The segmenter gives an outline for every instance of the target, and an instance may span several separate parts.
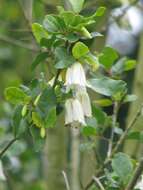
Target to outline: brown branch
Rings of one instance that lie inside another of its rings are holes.
[[[17,140],[19,139],[15,138],[11,140],[4,148],[0,153],[0,160],[2,157],[5,153],[16,141]]]
[[[57,74],[56,74],[53,86],[53,90],[54,89],[57,83],[57,81],[61,71],[59,68],[57,71]]]

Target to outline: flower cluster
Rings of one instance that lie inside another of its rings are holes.
[[[69,92],[71,89],[73,93],[73,97],[67,100],[66,99],[65,108],[65,112],[66,110],[65,117],[65,125],[70,124],[75,126],[77,124],[86,125],[85,118],[86,117],[91,117],[92,115],[90,99],[86,89],[87,84],[86,79],[85,72],[83,67],[79,62],[75,62],[72,66],[67,69],[66,76],[66,80],[65,84],[66,88],[66,92]]]

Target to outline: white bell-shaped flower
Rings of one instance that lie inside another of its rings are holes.
[[[68,90],[74,86],[77,86],[86,87],[86,79],[85,72],[83,67],[79,62],[75,62],[72,66],[67,69],[66,76],[66,80],[65,84],[67,88],[67,90]]]
[[[65,122],[66,126],[68,124],[79,123],[83,125],[85,125],[85,122],[83,110],[80,102],[78,102],[80,101],[74,98],[69,98],[71,99],[66,100],[65,107]]]
[[[88,94],[85,88],[81,89],[78,89],[76,93],[76,96],[77,98],[80,102],[81,103],[84,114],[84,116],[89,117],[93,116],[92,115],[92,111],[90,99]]]
[[[6,178],[4,174],[3,169],[2,162],[0,160],[0,180],[1,180],[5,181],[6,179]]]

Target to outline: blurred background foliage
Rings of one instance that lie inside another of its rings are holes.
[[[9,86],[17,86],[21,83],[28,85],[35,74],[39,76],[40,71],[44,71],[45,67],[41,66],[35,73],[30,71],[30,67],[33,59],[37,52],[38,48],[31,32],[31,23],[35,21],[41,23],[45,14],[56,12],[56,6],[62,5],[68,8],[69,6],[66,0],[0,0],[0,148],[1,150],[12,136],[11,120],[13,107],[4,100],[4,89]],[[55,166],[59,169],[67,169],[71,172],[74,166],[71,160],[71,137],[68,130],[59,128],[57,132],[49,131],[50,136],[44,149],[44,154],[42,149],[38,152],[34,151],[33,143],[28,135],[23,137],[22,140],[18,141],[10,148],[2,159],[5,174],[8,179],[4,182],[0,181],[0,190],[57,190],[66,190],[63,178],[61,173],[58,177]],[[107,7],[107,12],[105,17],[102,22],[95,26],[97,31],[102,32],[105,36],[108,35],[110,13],[113,9],[121,6],[121,3],[126,4],[126,0],[87,0],[82,14],[89,14],[93,11],[95,11],[97,7],[102,5]],[[143,40],[141,33],[140,33],[135,38],[137,44],[136,48],[130,51],[130,56],[136,58],[140,63],[140,65],[134,77],[133,71],[126,76],[127,80],[132,80],[135,84],[129,87],[139,96],[139,104],[143,97],[141,87],[143,88],[142,73],[138,74],[138,70],[141,71],[142,66],[143,54],[141,56]],[[74,160],[82,166],[82,171],[80,171],[84,183],[87,183],[94,171],[94,155],[90,150],[85,155],[82,151],[80,154],[80,160]],[[89,42],[92,48],[98,51],[104,46],[106,40],[102,37]],[[47,173],[48,167],[52,170],[51,174]],[[135,110],[132,108],[129,113],[131,112],[131,117]],[[75,146],[78,146],[79,142],[75,140]],[[118,39],[118,31],[114,31],[116,35]],[[130,144],[126,145],[127,152]],[[121,120],[124,120],[122,113],[121,115]],[[51,143],[50,148],[46,148],[50,145],[47,143]],[[139,88],[135,85],[139,83]],[[56,147],[53,151],[52,146]],[[73,181],[73,183],[78,183],[80,182]],[[134,108],[138,106],[135,104]]]

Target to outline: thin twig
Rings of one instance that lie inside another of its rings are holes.
[[[113,144],[114,136],[114,131],[116,124],[118,112],[118,102],[115,102],[113,108],[112,122],[111,135],[110,139],[109,144],[107,155],[108,158],[112,157],[111,156]]]
[[[137,167],[133,176],[129,182],[126,188],[124,189],[127,190],[133,190],[137,182],[143,171],[143,159],[142,157],[141,161],[140,161],[138,166]]]
[[[58,73],[56,74],[53,86],[54,89],[57,83],[58,78],[60,74],[61,70],[60,69],[56,72]]]
[[[12,44],[16,46],[22,47],[22,48],[37,52],[39,51],[39,49],[34,47],[35,46],[30,45],[27,45],[27,44],[15,39],[9,37],[4,35],[0,34],[0,40],[3,41],[7,42],[8,43]]]
[[[5,148],[0,152],[0,160],[2,157],[5,153],[16,141],[17,140],[19,139],[15,138],[11,140],[6,146],[7,147],[3,147]]]
[[[93,179],[97,185],[98,185],[101,190],[105,190],[104,186],[102,184],[98,178],[94,176],[93,175]]]
[[[63,171],[62,172],[65,182],[67,190],[70,190],[70,186],[68,180],[66,173]]]
[[[136,122],[142,113],[143,105],[142,105],[137,112],[135,116],[132,121],[131,121],[126,129],[120,138],[115,147],[113,150],[112,155],[114,155],[118,150],[123,143],[129,132],[133,127]]]

